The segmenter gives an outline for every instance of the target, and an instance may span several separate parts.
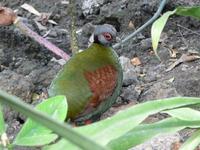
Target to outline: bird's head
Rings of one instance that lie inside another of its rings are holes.
[[[95,28],[94,33],[94,43],[98,43],[103,45],[106,46],[111,46],[111,45],[116,39],[116,35],[117,31],[116,30],[113,26],[108,24],[103,24],[105,25],[99,25]]]

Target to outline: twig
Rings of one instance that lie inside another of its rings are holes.
[[[71,36],[71,40],[70,45],[71,43],[71,49],[73,54],[77,53],[79,51],[77,38],[76,37],[76,14],[75,5],[76,1],[74,0],[70,0],[70,7],[69,11],[70,9],[71,24],[71,32],[70,30]]]
[[[154,22],[159,16],[163,9],[167,1],[168,0],[162,0],[160,4],[158,9],[152,18],[150,19],[144,24],[134,32],[133,33],[129,35],[119,43],[118,43],[114,45],[113,44],[113,48],[118,48],[123,44],[132,38],[137,34],[141,32],[143,30],[148,26]]]
[[[19,30],[36,41],[40,44],[45,46],[48,49],[65,60],[67,61],[70,57],[69,55],[68,55],[62,50],[56,46],[55,45],[33,31],[27,26],[23,22],[15,13],[12,9],[5,7],[0,7],[0,26],[16,25],[14,26],[20,29]]]
[[[44,38],[36,33],[36,32],[33,31],[29,28],[21,21],[19,17],[18,17],[13,24],[18,28],[26,35],[30,37],[36,41],[40,44],[44,46],[51,51],[65,60],[67,60],[71,57],[68,55],[62,50]]]
[[[182,28],[190,32],[199,36],[200,36],[200,34],[190,29],[183,26],[179,24],[177,24],[177,26]]]
[[[183,42],[187,48],[189,47],[186,40],[183,35],[180,29],[180,27],[178,27],[179,34],[181,35],[181,38]]]

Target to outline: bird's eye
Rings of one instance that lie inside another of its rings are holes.
[[[104,35],[102,36],[104,36],[106,40],[111,41],[112,39],[112,35],[110,33],[106,32],[102,34]]]

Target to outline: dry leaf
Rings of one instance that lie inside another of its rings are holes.
[[[178,65],[184,62],[187,62],[196,60],[200,58],[200,56],[198,55],[184,54],[180,57],[180,58],[169,67],[166,71],[166,72],[170,71]]]
[[[134,24],[131,20],[128,25],[129,28],[131,29],[135,29],[135,28]]]
[[[5,26],[13,24],[13,23],[17,17],[13,10],[9,8],[4,7],[0,7],[0,24],[1,26]]]
[[[133,57],[135,58],[131,59],[131,63],[132,65],[137,66],[142,64],[139,58],[137,57]]]
[[[49,13],[41,13],[38,11],[32,6],[26,3],[25,2],[22,6],[21,4],[21,8],[22,8],[35,15],[39,17],[40,17],[40,21],[41,21],[43,25],[47,22],[49,22],[49,23],[57,25],[57,23],[55,21],[51,20],[49,20],[49,18],[51,14]]]
[[[37,15],[35,16],[39,16],[42,14],[34,8],[34,7],[26,3],[25,2],[22,6],[21,4],[21,8],[22,8],[33,14]]]
[[[199,52],[195,50],[190,50],[192,49],[188,50],[188,53],[191,54],[195,54],[199,55]]]
[[[41,15],[35,19],[40,22],[41,22],[42,25],[46,25],[49,20],[49,19],[51,15],[50,13],[41,13]]]
[[[145,77],[147,75],[143,73],[142,75],[142,73],[138,75],[140,76],[138,77]]]
[[[181,143],[177,141],[178,142],[176,142],[172,144],[172,148],[170,149],[175,150],[179,150],[182,144]]]
[[[171,78],[167,81],[171,83],[174,82],[175,77],[174,79],[174,77]]]
[[[60,2],[62,3],[60,4],[67,5],[69,4],[69,1],[67,1],[64,0]]]
[[[174,48],[170,49],[170,57],[172,58],[176,58],[178,53],[177,49],[172,49]]]

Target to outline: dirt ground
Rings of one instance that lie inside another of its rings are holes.
[[[200,21],[188,17],[172,16],[168,22],[162,35],[162,40],[159,46],[159,55],[161,59],[160,62],[152,52],[150,32],[150,26],[131,40],[115,50],[119,55],[124,71],[124,79],[121,94],[118,98],[116,104],[101,117],[104,118],[112,115],[120,110],[135,104],[151,100],[176,96],[193,96],[200,97],[200,62],[198,59],[194,61],[182,63],[170,71],[166,71],[173,62],[178,59],[184,54],[193,53],[198,54],[200,51]],[[12,26],[10,27],[0,27],[0,88],[8,92],[18,96],[27,102],[34,105],[47,93],[47,89],[53,79],[62,66],[51,58],[60,59],[32,40],[22,34]],[[146,22],[155,12],[159,4],[159,0],[103,0],[77,0],[77,16],[78,40],[80,49],[87,48],[89,39],[92,33],[93,26],[99,24],[108,23],[114,25],[118,32],[118,39],[122,39]],[[18,15],[26,19],[32,29],[42,35],[46,34],[46,38],[70,54],[70,27],[69,6],[65,0],[0,0],[0,4],[16,10]],[[8,126],[8,136],[12,140],[24,122],[25,117],[6,107],[5,114],[5,119]],[[33,20],[37,17],[19,7],[26,2],[33,6],[40,12],[51,13],[51,19],[57,22],[57,26],[49,23],[42,27]],[[177,6],[183,5],[184,6],[198,5],[200,0],[176,0],[178,1],[169,0],[163,12],[168,10],[172,10]],[[173,145],[174,140],[171,140],[170,146],[155,148],[153,143],[144,145],[153,149],[172,149],[168,147]],[[135,66],[129,62],[135,57],[139,58],[142,64]],[[188,135],[188,132],[178,134],[178,140],[181,140]],[[170,51],[176,54],[175,58],[171,58]],[[163,116],[154,116],[153,119],[159,119]],[[173,139],[175,135],[165,137]],[[139,147],[138,150],[143,148]]]

